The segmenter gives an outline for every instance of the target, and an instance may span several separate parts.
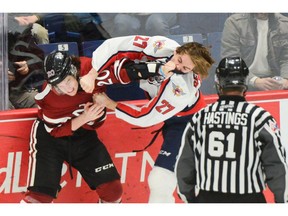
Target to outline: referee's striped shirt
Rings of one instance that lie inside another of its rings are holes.
[[[274,194],[276,202],[288,202],[288,170],[285,149],[281,143],[280,136],[280,131],[275,120],[270,113],[266,111],[262,108],[251,103],[246,102],[244,98],[239,96],[221,96],[218,101],[206,107],[194,115],[184,131],[182,142],[175,168],[177,177],[179,194],[184,201],[189,201],[195,185],[197,189],[208,191],[237,194],[258,193],[263,191],[267,183],[270,189]]]

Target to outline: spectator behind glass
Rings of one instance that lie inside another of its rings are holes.
[[[27,29],[27,28],[30,24],[34,24],[34,22],[29,23],[26,21],[18,20],[17,16],[18,17],[31,17],[29,13],[8,13],[8,31],[12,33],[17,33],[15,32],[22,33]],[[38,25],[33,25],[32,32],[32,33],[35,38],[37,42],[37,44],[48,44],[49,42],[48,31],[42,25],[36,24]]]
[[[61,20],[63,21],[63,25],[62,30],[64,31],[68,31],[80,33],[81,41],[92,40],[107,39],[111,37],[107,31],[101,25],[102,21],[100,17],[97,13],[59,13],[51,14],[53,13],[48,13],[44,14],[33,14],[29,16],[19,16],[14,18],[19,22],[20,25],[26,25],[34,23],[39,23],[44,25],[45,20],[49,19],[49,17],[53,16],[63,16]],[[65,37],[58,39],[64,41],[65,41]]]
[[[82,42],[86,41],[97,40],[103,40],[107,39],[111,37],[107,31],[102,27],[100,16],[96,13],[47,13],[43,14],[35,14],[28,16],[20,16],[15,18],[22,25],[34,23],[36,22],[46,27],[50,34],[49,38],[51,43],[68,42],[77,42],[78,46],[79,54],[84,55],[83,53]]]
[[[222,32],[225,20],[232,14],[230,13],[179,13],[178,15],[177,13],[178,26],[174,28],[173,29],[171,33],[174,34],[184,34],[199,33],[203,34],[203,37],[207,37],[206,35],[207,33],[216,32]]]
[[[170,35],[170,28],[176,25],[177,17],[176,13],[117,13],[112,15],[110,14],[103,14],[99,14],[103,21],[103,25],[105,29],[109,32],[112,37],[124,36],[140,34],[151,36],[159,35],[164,36]]]
[[[221,44],[221,57],[236,56],[242,57],[249,67],[250,72],[248,78],[248,82],[250,91],[284,89],[288,89],[288,18],[278,13],[248,13],[244,14],[233,14],[225,22]]]
[[[9,67],[8,71],[9,87],[9,109],[16,108],[28,108],[37,107],[35,102],[34,97],[38,92],[41,88],[44,81],[43,71],[43,67],[44,53],[37,45],[37,38],[36,34],[35,29],[45,29],[38,24],[33,24],[21,33],[15,32],[17,33],[8,32],[8,46],[9,54],[8,52]]]

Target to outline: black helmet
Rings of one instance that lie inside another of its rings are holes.
[[[246,64],[242,58],[238,57],[226,57],[228,58],[223,58],[216,69],[216,85],[220,86],[222,89],[234,87],[244,87],[247,89],[246,81],[247,75],[248,77],[249,70]]]
[[[44,70],[46,75],[46,79],[50,84],[55,85],[59,84],[62,81],[69,75],[76,75],[77,70],[75,66],[72,63],[72,59],[67,53],[67,52],[56,51],[51,53],[47,55],[44,61]]]

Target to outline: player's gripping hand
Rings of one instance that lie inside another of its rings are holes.
[[[166,78],[171,76],[171,74],[172,76],[174,72],[172,71],[175,71],[176,67],[175,63],[171,61],[169,61],[166,63],[162,66],[161,65],[161,70],[162,70],[165,76],[164,77]]]
[[[95,87],[95,81],[98,76],[98,72],[93,68],[88,72],[89,73],[80,78],[80,85],[83,90],[88,93],[92,93]]]
[[[98,104],[94,103],[93,105],[91,102],[89,102],[85,104],[84,109],[83,116],[85,120],[85,122],[89,122],[97,119],[103,116],[104,112],[104,110],[105,106]]]
[[[106,107],[111,110],[115,110],[117,105],[117,102],[116,102],[111,99],[103,92],[104,93],[97,93],[93,95],[93,99],[94,103],[102,105]]]
[[[93,124],[95,120],[96,120],[102,117],[105,113],[105,107],[99,104],[94,104],[90,102],[89,102],[85,104],[83,113],[81,114],[77,117],[72,119],[71,127],[72,131],[75,131],[81,127],[86,124]]]

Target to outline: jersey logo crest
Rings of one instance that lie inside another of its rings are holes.
[[[154,53],[155,53],[159,50],[163,48],[165,44],[165,40],[157,40],[159,41],[155,41],[153,45],[154,49]]]
[[[184,91],[183,90],[180,86],[176,85],[173,83],[172,84],[173,88],[172,92],[173,90],[174,95],[179,96],[185,95]]]

